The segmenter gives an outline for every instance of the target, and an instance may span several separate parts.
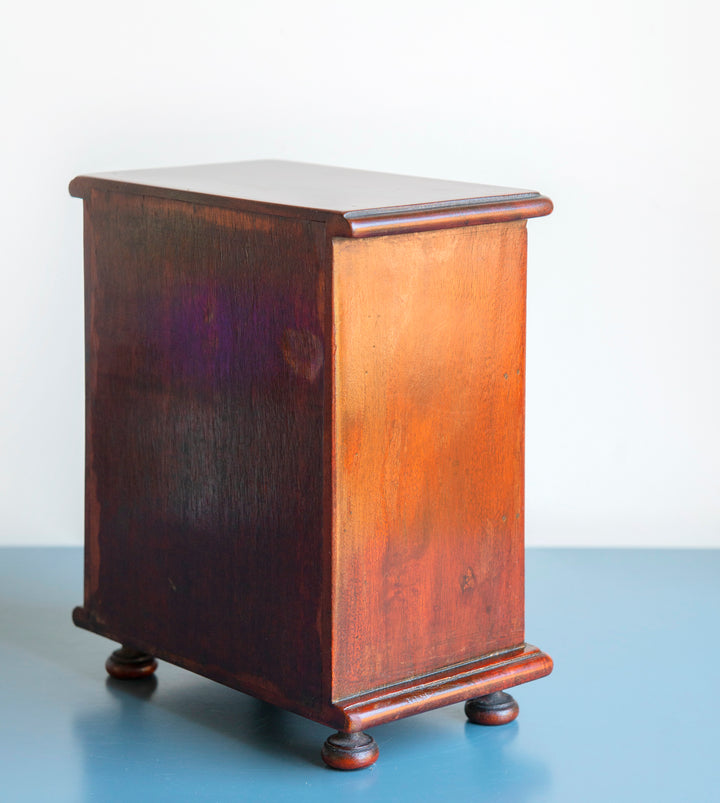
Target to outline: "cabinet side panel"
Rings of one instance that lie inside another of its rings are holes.
[[[88,580],[85,605],[90,620],[147,648],[201,667],[209,677],[232,678],[232,684],[282,705],[295,700],[312,707],[320,694],[322,641],[319,611],[322,575],[324,333],[322,299],[325,235],[322,225],[165,200],[94,191],[88,202],[93,242],[88,247],[88,457],[87,518]]]
[[[333,698],[339,699],[522,644],[524,636],[523,520],[526,231],[524,222],[358,240],[333,239],[335,425],[334,430],[333,625],[334,629]]]

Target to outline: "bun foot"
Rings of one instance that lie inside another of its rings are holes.
[[[475,724],[486,725],[502,725],[510,722],[517,718],[519,711],[519,706],[512,696],[504,692],[496,692],[469,700],[465,703],[465,713],[469,721]]]
[[[321,751],[321,755],[325,763],[332,768],[342,770],[355,770],[371,766],[377,760],[379,753],[378,747],[372,736],[362,732],[351,733],[337,732],[326,740]]]
[[[146,678],[151,676],[157,668],[157,662],[154,657],[146,653],[138,651],[123,645],[120,649],[114,651],[107,660],[105,666],[108,673],[111,677],[122,680]]]

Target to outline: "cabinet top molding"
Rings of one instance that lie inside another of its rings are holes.
[[[100,173],[79,176],[70,183],[70,195],[88,199],[92,191],[119,192],[229,208],[250,212],[323,222],[331,236],[363,237],[503,222],[547,215],[554,207],[549,199],[534,191],[454,181],[449,181],[278,160],[259,160],[242,162]]]

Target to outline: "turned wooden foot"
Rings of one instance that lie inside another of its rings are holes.
[[[106,670],[111,677],[122,680],[143,678],[151,676],[157,668],[157,662],[154,657],[146,653],[138,651],[124,645],[119,649],[115,650],[106,661]]]
[[[475,724],[486,725],[501,725],[511,722],[518,716],[519,707],[513,696],[501,691],[468,700],[465,705],[465,713],[469,721]]]
[[[323,759],[327,765],[333,768],[343,770],[352,770],[364,768],[373,765],[378,757],[379,752],[378,747],[372,736],[363,732],[349,733],[337,732],[325,741],[321,753]]]

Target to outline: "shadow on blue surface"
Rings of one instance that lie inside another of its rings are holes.
[[[82,593],[81,551],[76,549],[0,549],[0,660],[5,680],[0,686],[0,750],[4,801],[118,801],[136,797],[158,800],[377,800],[576,801],[715,801],[720,778],[716,761],[719,650],[714,638],[720,606],[720,551],[528,550],[528,635],[556,659],[554,675],[515,690],[522,711],[518,721],[497,729],[466,724],[460,704],[373,729],[381,757],[373,769],[352,773],[333,772],[322,765],[318,749],[331,730],[162,662],[154,679],[126,683],[106,678],[103,663],[113,644],[71,626],[70,612]]]

